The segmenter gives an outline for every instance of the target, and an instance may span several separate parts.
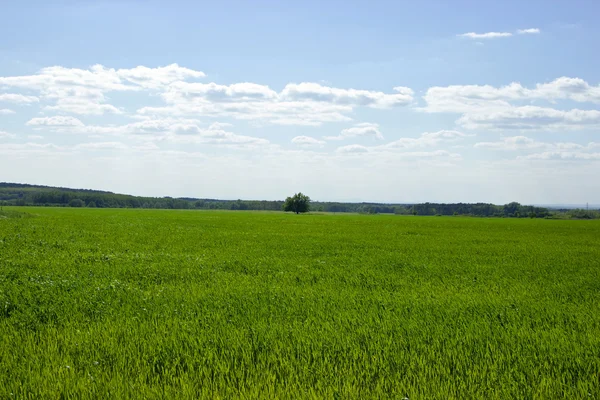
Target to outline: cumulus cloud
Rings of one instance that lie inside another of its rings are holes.
[[[536,148],[545,147],[545,144],[524,136],[516,136],[512,137],[505,138],[501,141],[493,142],[479,142],[474,145],[474,147],[479,148],[495,149],[504,150],[510,150],[531,149]]]
[[[530,98],[536,98],[552,100],[563,99],[567,99],[579,102],[591,102],[600,103],[600,85],[593,86],[584,80],[579,78],[561,77],[549,83],[537,84],[535,89],[530,92]]]
[[[352,120],[348,115],[357,107],[386,108],[408,105],[413,99],[413,93],[411,89],[403,87],[394,87],[395,93],[389,94],[375,91],[333,88],[316,83],[289,84],[279,93],[266,86],[253,83],[239,83],[228,85],[180,82],[175,82],[161,95],[168,105],[156,107],[141,107],[137,113],[142,116],[177,115],[183,116],[194,115],[213,117],[226,117],[260,123],[266,123],[282,125],[293,125],[316,126],[326,122],[342,122]]]
[[[600,85],[594,86],[579,78],[561,77],[547,83],[539,83],[533,88],[527,88],[516,82],[500,87],[494,87],[490,85],[452,85],[444,87],[432,87],[428,89],[424,97],[427,104],[425,111],[434,112],[463,112],[484,106],[497,108],[509,106],[511,101],[520,101],[543,100],[551,101],[556,100],[571,100],[579,102],[593,102],[600,103]]]
[[[33,118],[26,123],[26,125],[31,126],[42,126],[65,127],[82,127],[85,125],[78,119],[73,117],[67,116],[53,116],[51,117],[41,117]]]
[[[443,142],[455,142],[473,135],[469,135],[456,131],[443,130],[435,132],[426,132],[415,138],[405,137],[377,147],[383,149],[408,149],[422,147],[431,147],[436,146]]]
[[[600,153],[573,152],[568,152],[555,151],[549,152],[537,153],[518,157],[518,159],[525,160],[540,160],[581,161],[587,161],[600,160]]]
[[[157,89],[178,81],[183,81],[192,78],[203,78],[206,76],[204,72],[181,67],[177,64],[172,64],[164,67],[151,68],[143,66],[138,66],[131,69],[120,69],[115,72],[119,77],[138,86],[146,88]]]
[[[74,97],[70,98],[61,98],[57,99],[56,104],[52,106],[47,106],[43,108],[48,111],[56,111],[84,115],[101,115],[107,113],[122,114],[123,112],[114,106],[109,104],[102,104],[97,102],[92,99],[83,97]]]
[[[455,161],[461,159],[461,155],[456,153],[451,153],[445,150],[421,151],[415,151],[413,150],[431,147],[435,147],[447,143],[451,143],[462,140],[467,137],[473,135],[469,135],[456,131],[449,131],[444,130],[433,132],[426,132],[415,138],[405,137],[382,145],[372,146],[366,146],[355,144],[339,147],[335,152],[341,154],[360,153],[368,153],[369,155],[380,156],[386,155],[392,159],[413,158],[419,158],[423,159],[430,158],[443,158]]]
[[[487,32],[483,33],[469,32],[468,33],[458,34],[457,36],[459,37],[477,40],[488,39],[504,38],[513,36],[513,33],[509,32]],[[541,31],[537,28],[529,28],[525,29],[517,29],[515,33],[519,35],[528,34],[539,34]]]
[[[517,34],[538,34],[541,32],[540,29],[536,28],[530,28],[526,29],[519,29],[517,30]]]
[[[590,150],[598,147],[600,143],[591,142],[586,146],[577,143],[569,142],[559,142],[553,143],[545,142],[541,142],[525,136],[504,137],[502,140],[493,142],[478,142],[473,146],[477,148],[510,151],[514,151],[538,149],[561,151],[574,150]]]
[[[74,148],[77,150],[123,150],[129,147],[120,142],[91,142],[89,143],[84,143],[75,145]]]
[[[314,83],[305,82],[298,84],[291,83],[285,86],[281,94],[281,98],[298,101],[306,100],[353,106],[363,106],[375,108],[388,108],[406,105],[412,102],[414,93],[410,88],[402,87],[395,87],[394,90],[398,93],[388,94],[382,92],[363,90],[334,88]]]
[[[390,156],[394,159],[444,159],[456,161],[461,160],[462,156],[457,153],[452,153],[445,150],[423,151],[397,152],[390,152],[388,148],[378,147],[378,148],[362,146],[362,145],[353,144],[353,145],[342,146],[336,149],[336,153],[344,155],[345,154],[351,155],[354,154],[359,155],[364,154],[373,157],[383,157],[387,156],[388,160]]]
[[[339,136],[328,136],[323,139],[330,140],[342,140],[347,138],[358,137],[371,137],[379,140],[383,140],[384,138],[379,129],[379,125],[374,123],[361,123],[349,128],[343,129]]]
[[[20,94],[10,93],[0,94],[0,102],[7,102],[17,104],[30,104],[39,102],[39,98],[34,96],[28,96]]]
[[[211,129],[220,129],[232,127],[234,126],[233,124],[224,122],[213,122],[215,123],[211,123],[209,127]]]
[[[14,138],[17,136],[14,134],[12,134],[5,131],[1,131],[0,129],[0,138]]]
[[[160,149],[158,148],[160,147],[153,142],[146,142],[139,145],[132,146],[132,147],[134,150],[145,151],[152,151]]]
[[[439,130],[441,131],[423,133],[421,136],[422,138],[434,140],[438,142],[441,141],[450,141],[459,140],[473,135],[451,130]]]
[[[137,91],[153,89],[162,89],[174,82],[187,79],[204,77],[204,73],[179,66],[175,63],[165,67],[151,68],[140,66],[129,69],[119,69],[107,68],[101,65],[94,65],[88,69],[70,68],[55,66],[41,69],[37,74],[20,76],[0,77],[0,87],[9,87],[38,92],[41,98],[53,102],[47,109],[80,114],[90,114],[117,113],[121,112],[117,107],[107,104],[105,94],[114,91]]]
[[[43,127],[59,132],[78,134],[82,135],[105,136],[109,135],[122,137],[126,136],[184,144],[208,144],[240,146],[247,147],[269,145],[269,141],[265,139],[235,134],[224,129],[229,124],[217,123],[212,124],[207,127],[201,125],[201,121],[194,119],[184,119],[172,118],[143,120],[121,125],[87,125],[76,118],[64,116],[34,118],[26,124],[30,126]]]
[[[580,129],[597,125],[600,121],[597,110],[564,110],[534,105],[520,105],[524,102],[545,101],[551,103],[561,100],[600,103],[600,86],[594,86],[579,78],[561,77],[547,83],[538,83],[531,89],[515,82],[499,88],[488,85],[453,85],[445,87],[433,87],[428,89],[424,97],[426,107],[419,109],[426,112],[447,112],[464,114],[456,123],[468,129],[484,128],[501,129],[555,129],[559,128]]]
[[[248,147],[256,147],[269,145],[271,143],[266,139],[237,134],[220,129],[200,129],[193,135],[183,135],[179,134],[173,135],[165,135],[157,139],[180,143],[210,144],[227,146]]]
[[[523,130],[546,129],[573,129],[596,128],[600,126],[600,111],[596,110],[583,110],[575,109],[566,111],[548,108],[533,106],[524,106],[520,107],[513,107],[497,110],[483,110],[476,112],[472,112],[465,114],[458,119],[457,123],[462,126],[468,129],[496,129],[501,130],[518,129]]]
[[[66,149],[63,147],[55,145],[51,143],[44,144],[27,142],[29,143],[9,143],[0,144],[0,154],[15,157],[19,157],[37,155],[42,156],[52,154],[59,154],[64,153]]]
[[[342,146],[336,149],[337,154],[338,153],[348,154],[357,153],[365,153],[369,152],[369,148],[368,147],[356,144],[354,144],[350,145]]]
[[[0,77],[0,88],[20,89],[29,92],[35,92],[36,96],[21,94],[4,94],[4,99],[22,103],[42,102],[44,111],[82,115],[125,114],[126,110],[111,103],[110,93],[137,92],[149,95],[159,95],[164,104],[139,107],[136,116],[140,118],[153,118],[166,116],[228,118],[247,120],[257,124],[266,124],[317,126],[327,122],[338,122],[351,121],[350,114],[358,107],[383,109],[407,105],[412,102],[414,93],[410,88],[397,86],[389,93],[379,91],[349,88],[337,88],[309,82],[288,84],[279,93],[266,85],[250,82],[244,82],[228,84],[207,83],[192,81],[206,77],[203,72],[173,64],[162,67],[150,68],[143,65],[133,68],[117,69],[96,65],[86,69],[55,66],[44,68],[32,75]]]
[[[101,65],[94,65],[88,69],[70,68],[59,66],[47,67],[40,70],[37,74],[24,76],[0,77],[0,86],[5,86],[36,90],[44,94],[51,93],[58,89],[71,88],[94,89],[104,91],[122,91],[141,90],[141,88],[154,88],[164,86],[174,82],[190,78],[200,78],[205,76],[203,72],[196,71],[181,67],[175,63],[165,67],[151,68],[140,66],[130,69],[119,69],[107,68]]]
[[[411,152],[399,153],[399,157],[410,158],[448,158],[457,160],[462,159],[461,155],[457,153],[452,153],[445,150],[434,150],[436,151],[422,152]]]
[[[265,100],[276,99],[279,95],[267,86],[248,82],[231,84],[232,85],[221,85],[214,83],[200,83],[176,82],[168,87],[167,91],[163,94],[163,98],[172,103],[184,99],[195,100],[195,99],[221,102],[251,100]]]
[[[508,32],[491,32],[481,33],[469,32],[467,33],[459,34],[456,36],[472,39],[492,39],[497,38],[508,37],[512,36],[512,33]]]
[[[300,146],[307,147],[322,146],[326,143],[325,142],[312,137],[306,136],[296,136],[290,141],[294,144]]]
[[[266,122],[272,124],[283,125],[318,126],[326,122],[341,122],[352,121],[346,114],[352,113],[353,107],[316,102],[258,101],[242,101],[222,103],[210,102],[203,99],[191,100],[174,100],[172,105],[164,107],[144,107],[138,110],[138,115],[146,117],[177,116],[199,116],[217,118],[232,118],[240,120],[246,120],[258,124]]]

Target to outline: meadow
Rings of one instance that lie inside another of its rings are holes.
[[[252,212],[6,207],[0,216],[0,398],[30,399],[77,398],[293,398],[502,399],[600,399],[600,221],[579,221],[376,215],[300,215]]]

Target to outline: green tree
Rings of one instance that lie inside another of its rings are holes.
[[[283,208],[285,212],[291,211],[297,214],[301,213],[308,212],[310,208],[310,198],[300,192],[295,194],[295,195],[291,197],[287,197],[284,203]]]
[[[69,202],[69,206],[72,207],[81,207],[85,206],[85,202],[83,200],[79,199],[73,199]]]

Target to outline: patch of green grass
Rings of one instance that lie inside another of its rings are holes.
[[[600,221],[574,221],[344,215],[293,215],[275,213],[34,208],[37,219],[0,219],[0,398],[404,398],[416,399],[599,398],[600,386]]]
[[[0,210],[0,219],[17,218],[28,218],[34,216],[29,213],[19,211],[11,210],[13,209],[7,210],[5,210],[4,208]]]

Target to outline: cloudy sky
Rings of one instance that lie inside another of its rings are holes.
[[[281,199],[299,190],[318,200],[402,202],[518,202],[542,204],[600,202],[600,51],[599,3],[595,1],[326,1],[295,2],[273,1],[166,2],[152,1],[38,1],[1,2],[0,51],[0,181],[101,189],[140,195],[259,199]]]

